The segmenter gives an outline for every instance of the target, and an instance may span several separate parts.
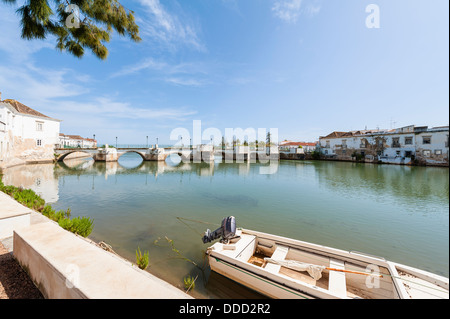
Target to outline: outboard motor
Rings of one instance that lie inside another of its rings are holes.
[[[223,243],[228,243],[230,239],[234,238],[236,235],[236,226],[235,217],[233,216],[229,216],[231,217],[224,218],[222,222],[221,227],[212,232],[208,228],[204,235],[202,239],[204,244],[209,243],[217,239],[222,238],[221,241]]]

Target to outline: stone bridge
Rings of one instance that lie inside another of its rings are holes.
[[[266,155],[266,151],[251,151],[247,150],[243,151],[215,149],[210,145],[200,145],[195,147],[175,148],[113,148],[109,147],[103,148],[91,148],[55,149],[55,158],[58,162],[62,161],[69,155],[76,152],[81,152],[91,155],[94,161],[103,162],[113,162],[118,161],[121,156],[127,153],[136,153],[141,156],[144,161],[164,161],[172,154],[176,154],[180,156],[181,160],[185,162],[193,160],[194,162],[209,161],[213,161],[218,158],[234,161],[241,160],[245,161],[250,160],[257,160],[261,158],[268,159]],[[270,154],[270,158],[277,160],[279,159],[279,152]]]
[[[121,156],[128,153],[135,153],[141,156],[144,161],[165,161],[167,157],[173,154],[178,154],[182,159],[187,158],[191,158],[193,150],[189,148],[182,149],[158,148],[75,148],[73,149],[55,149],[55,157],[58,162],[63,160],[70,154],[78,152],[85,153],[91,155],[94,161],[103,162],[111,162],[118,161]]]

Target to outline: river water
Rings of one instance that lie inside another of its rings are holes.
[[[150,263],[149,272],[179,287],[184,287],[183,278],[189,275],[197,278],[193,296],[199,298],[259,298],[259,295],[210,271],[204,263],[204,250],[209,246],[202,244],[201,236],[207,228],[215,230],[225,216],[236,216],[237,226],[346,250],[354,250],[382,257],[449,277],[449,174],[447,168],[397,166],[318,161],[281,161],[272,168],[272,174],[261,174],[261,168],[269,164],[226,163],[176,164],[169,162],[143,162],[137,154],[126,154],[116,163],[94,163],[91,159],[72,160],[57,164],[28,165],[5,170],[3,183],[33,189],[56,209],[71,209],[73,217],[85,215],[94,219],[94,230],[89,238],[108,243],[117,253],[135,263],[135,250],[149,251]]]

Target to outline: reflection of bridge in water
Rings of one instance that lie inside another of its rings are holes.
[[[213,162],[187,163],[181,162],[172,164],[170,160],[166,161],[149,162],[142,161],[131,167],[124,165],[119,161],[115,162],[95,162],[94,160],[78,159],[74,159],[67,162],[58,162],[54,167],[54,173],[55,177],[74,175],[80,176],[84,175],[103,176],[106,180],[109,176],[120,175],[128,175],[133,174],[154,176],[155,178],[167,174],[194,174],[201,177],[214,176],[215,172],[223,172],[231,170],[236,172],[240,175],[248,175],[253,164],[249,161],[242,163],[235,163],[231,165],[224,163]],[[268,170],[277,170],[279,162],[268,164],[258,164],[258,168],[262,167]]]

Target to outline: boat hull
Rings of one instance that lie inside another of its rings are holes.
[[[211,270],[263,295],[275,299],[314,299],[314,297],[292,289],[268,278],[265,278],[258,274],[256,274],[247,270],[214,257],[210,256],[208,260]]]

